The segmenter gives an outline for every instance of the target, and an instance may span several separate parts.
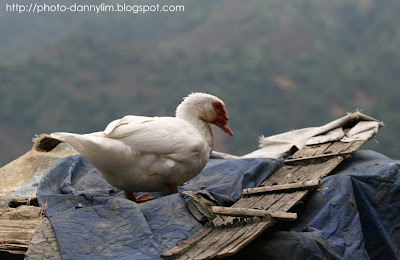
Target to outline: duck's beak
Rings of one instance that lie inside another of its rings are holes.
[[[217,117],[212,123],[216,125],[222,129],[223,131],[232,136],[233,136],[233,133],[229,126],[227,122],[228,121],[228,117],[226,115],[222,116],[218,115]]]

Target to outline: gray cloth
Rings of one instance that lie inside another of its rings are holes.
[[[268,137],[261,136],[259,141],[260,143],[260,149],[252,152],[241,157],[217,152],[213,152],[212,157],[215,158],[225,159],[254,158],[283,158],[300,149],[306,145],[318,144],[330,141],[335,141],[339,140],[345,142],[349,142],[357,140],[367,140],[373,137],[384,124],[381,122],[373,118],[363,114],[357,111],[357,112],[347,114],[347,115],[322,126],[299,129]],[[349,127],[353,127],[347,134],[344,129]]]

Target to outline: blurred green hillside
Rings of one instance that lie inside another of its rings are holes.
[[[115,13],[93,14],[18,14],[0,12],[0,34],[8,36],[0,44],[0,147],[0,164],[4,164],[22,154],[31,147],[31,137],[42,132],[67,131],[82,133],[101,130],[112,120],[128,114],[141,115],[172,115],[183,97],[194,91],[208,92],[216,95],[225,101],[234,137],[228,137],[216,129],[217,150],[241,155],[257,149],[259,135],[266,136],[304,127],[322,125],[357,109],[363,109],[364,113],[383,121],[387,124],[376,137],[380,144],[370,141],[367,147],[397,159],[400,154],[396,136],[400,123],[398,119],[400,91],[397,85],[400,80],[400,52],[396,51],[400,43],[400,30],[399,1],[356,0],[344,1],[312,0],[268,1],[258,0],[240,1],[236,0],[204,1],[188,0],[184,2],[185,12],[175,13],[119,14]],[[167,3],[183,4],[176,1]]]

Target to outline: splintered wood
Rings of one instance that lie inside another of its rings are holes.
[[[242,193],[243,195],[247,195],[261,193],[271,193],[284,192],[288,192],[294,190],[317,188],[319,185],[320,180],[313,180],[311,181],[307,181],[296,183],[268,186],[264,186],[253,188],[248,188],[243,190]]]
[[[296,220],[297,218],[297,214],[293,213],[274,211],[261,210],[257,209],[239,208],[224,207],[216,206],[212,206],[212,212],[217,215],[225,216],[242,217],[264,217],[269,216],[275,219],[284,220]]]
[[[25,254],[27,249],[34,234],[36,228],[43,219],[42,209],[38,207],[30,206],[21,206],[17,208],[8,208],[0,211],[0,251],[5,251],[14,254]]]
[[[326,176],[350,154],[355,152],[365,141],[355,141],[350,143],[336,142],[331,142],[317,145],[307,146],[296,152],[289,160],[285,161],[285,165],[266,180],[259,187],[244,190],[243,197],[229,208],[215,207],[211,210],[218,216],[211,223],[206,225],[200,232],[193,237],[183,241],[176,247],[164,252],[161,256],[165,258],[174,257],[178,259],[208,259],[233,255],[262,233],[266,229],[274,224],[279,217],[289,219],[295,218],[294,213],[287,213],[291,208],[301,201],[312,188],[318,187],[320,180]]]

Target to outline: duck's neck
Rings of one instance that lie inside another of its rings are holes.
[[[211,128],[209,124],[203,120],[199,118],[189,114],[182,112],[177,112],[176,117],[177,118],[184,120],[188,122],[194,126],[201,134],[206,142],[208,146],[211,154],[213,148],[214,142],[214,140]]]

